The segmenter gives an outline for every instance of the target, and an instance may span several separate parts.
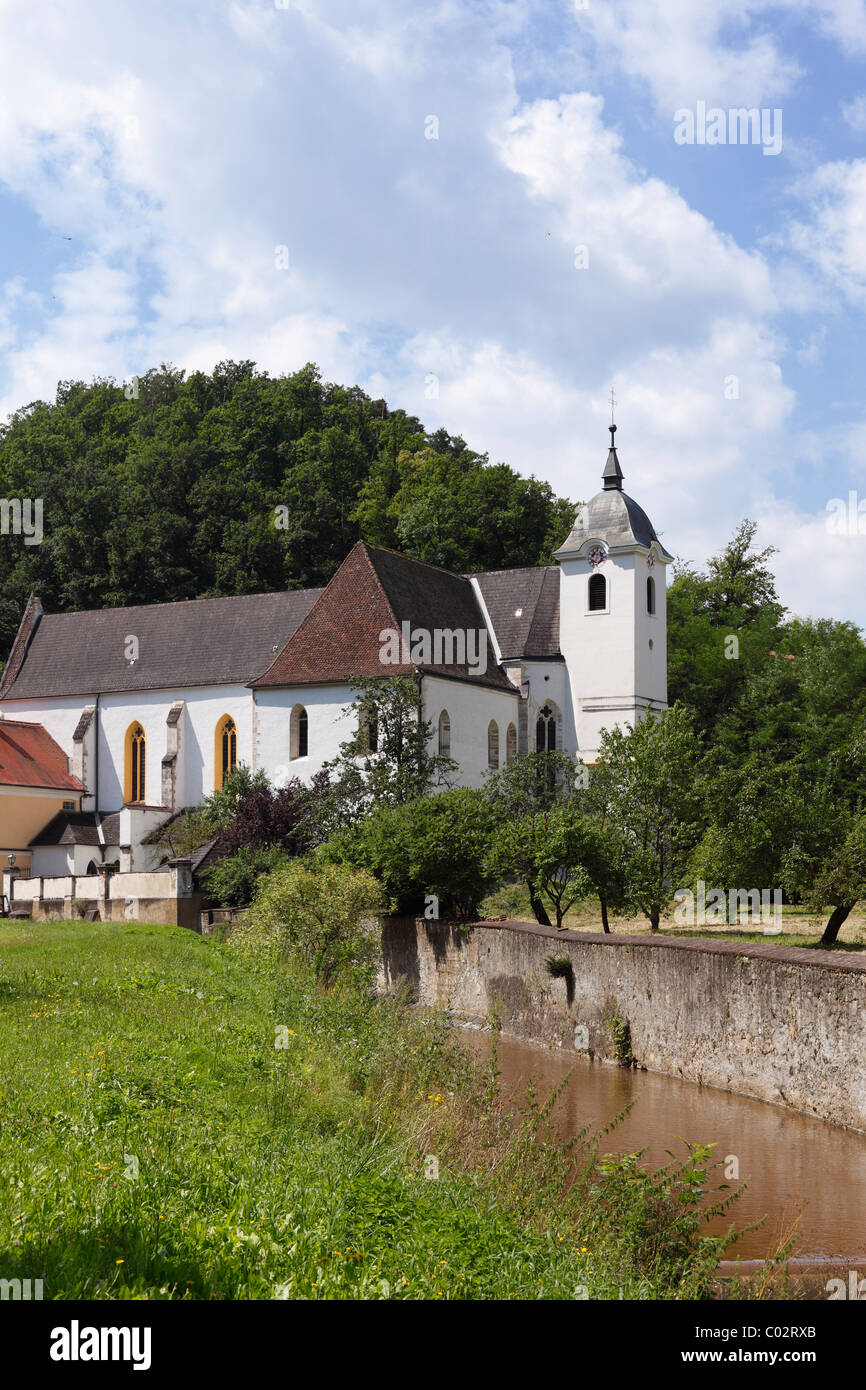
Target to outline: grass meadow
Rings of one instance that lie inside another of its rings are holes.
[[[495,1067],[485,1070],[456,1043],[443,1019],[351,983],[325,991],[296,968],[266,969],[245,953],[178,928],[143,924],[25,923],[0,924],[0,1278],[42,1279],[45,1299],[451,1299],[696,1298],[705,1296],[723,1247],[705,1234],[700,1207],[716,1183],[708,1150],[686,1154],[666,1174],[645,1174],[635,1156],[604,1160],[616,1136],[588,1136],[563,1147],[549,1128],[549,1107],[529,1093],[519,1114],[501,1103]]]

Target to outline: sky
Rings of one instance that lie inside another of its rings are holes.
[[[780,595],[793,614],[866,622],[866,332],[866,0],[325,0],[149,0],[147,7],[122,0],[0,1],[0,420],[36,399],[53,400],[58,380],[129,379],[166,360],[191,372],[232,357],[283,374],[314,360],[326,378],[366,390],[577,500],[596,492],[606,455],[612,387],[625,488],[646,509],[669,552],[700,569],[746,516],[756,521],[761,545],[772,545]],[[729,112],[757,111],[755,130]]]

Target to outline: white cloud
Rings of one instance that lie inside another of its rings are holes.
[[[692,106],[699,99],[724,106],[765,105],[794,89],[802,71],[796,60],[781,51],[778,43],[763,25],[751,29],[751,16],[764,7],[744,0],[719,0],[713,4],[695,4],[693,0],[622,0],[615,4],[589,4],[585,16],[604,55],[628,75],[645,81],[659,110],[671,114],[680,106]]]
[[[785,19],[800,23],[835,41],[843,51],[858,54],[866,50],[866,3],[862,0],[717,0],[711,5],[688,0],[621,0],[600,4],[591,2],[575,15],[575,22],[589,27],[599,47],[603,63],[645,83],[660,113],[671,113],[680,106],[693,106],[697,100],[725,107],[774,105],[797,90],[805,68],[786,47]]]
[[[759,525],[755,543],[762,546],[773,544],[778,552],[771,561],[781,599],[794,616],[858,621],[862,625],[866,619],[862,611],[863,576],[866,571],[866,534],[837,534],[827,525],[831,518],[826,508],[810,515],[788,501],[768,493],[754,512]],[[838,499],[847,503],[847,492]]]
[[[801,196],[809,202],[809,220],[792,224],[789,233],[790,243],[794,250],[814,265],[854,303],[866,304],[866,158],[848,162],[840,161],[823,165],[798,185]]]
[[[0,6],[0,165],[5,183],[54,234],[71,235],[70,258],[33,285],[19,273],[0,306],[1,411],[52,393],[57,379],[108,373],[120,379],[167,359],[191,370],[233,356],[284,372],[316,359],[327,377],[361,384],[491,454],[577,498],[594,489],[607,451],[607,390],[616,384],[623,471],[672,549],[700,564],[760,502],[785,460],[793,397],[780,372],[785,346],[773,328],[781,305],[809,297],[792,269],[780,280],[767,252],[746,251],[665,181],[642,170],[593,91],[566,92],[556,100],[524,100],[515,80],[515,55],[545,8],[531,0],[408,6],[395,0],[365,7],[363,25],[351,0],[295,0],[288,10],[237,0],[226,8],[153,0],[146,22],[102,0],[82,9],[54,8],[49,26],[35,12]],[[647,80],[661,111],[698,98],[759,105],[795,88],[800,68],[754,21],[765,7],[724,1],[719,9],[673,0],[598,5],[576,14],[621,73]],[[851,179],[826,175],[809,190],[816,211],[797,250],[859,295],[863,280]],[[856,31],[859,5],[816,10],[816,23]],[[424,120],[432,112],[440,117],[440,140],[424,140]],[[276,269],[274,247],[288,245],[292,269]],[[812,362],[822,340],[814,331],[800,350]],[[441,379],[438,402],[424,395],[429,372]],[[588,247],[588,269],[574,266],[576,245]],[[521,56],[521,70],[544,70]]]
[[[844,118],[855,132],[859,134],[866,132],[866,94],[860,93],[852,101],[842,104],[842,113]]]
[[[774,307],[770,277],[761,256],[742,251],[731,238],[724,236],[661,179],[644,177],[621,153],[622,137],[602,124],[602,99],[584,93],[535,103],[512,118],[497,144],[505,165],[524,178],[532,198],[549,206],[551,219],[564,240],[587,245],[591,266],[597,266],[603,280],[618,282],[619,289],[629,294],[633,320],[653,302],[687,296],[694,315],[713,301],[730,306],[738,302],[762,313]]]

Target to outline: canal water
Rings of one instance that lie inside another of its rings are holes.
[[[520,1099],[532,1079],[540,1098],[546,1098],[571,1070],[571,1079],[553,1114],[561,1133],[568,1138],[588,1125],[596,1129],[606,1125],[628,1102],[635,1102],[627,1118],[601,1141],[600,1152],[629,1152],[645,1148],[644,1165],[658,1168],[670,1160],[665,1150],[685,1153],[681,1140],[716,1144],[715,1157],[737,1156],[740,1179],[749,1184],[728,1217],[706,1228],[711,1231],[727,1230],[733,1220],[738,1228],[765,1217],[762,1227],[743,1236],[728,1252],[727,1259],[760,1260],[769,1253],[796,1216],[801,1216],[793,1252],[796,1262],[861,1262],[861,1272],[866,1275],[866,1136],[762,1102],[678,1079],[592,1061],[479,1030],[459,1029],[464,1044],[486,1058],[495,1040],[504,1093]]]

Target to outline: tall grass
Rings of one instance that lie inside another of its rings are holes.
[[[402,998],[377,999],[358,987],[323,990],[296,968],[265,969],[246,954],[168,926],[55,923],[0,927],[0,1278],[42,1278],[45,1298],[269,1299],[274,1298],[676,1298],[704,1296],[723,1243],[703,1234],[700,1194],[713,1183],[706,1151],[697,1151],[660,1176],[644,1175],[635,1156],[598,1162],[599,1138],[588,1135],[561,1146],[550,1127],[552,1101],[542,1104],[530,1093],[520,1115],[502,1105],[495,1066],[486,1069],[456,1044],[441,1018],[409,1009]]]

